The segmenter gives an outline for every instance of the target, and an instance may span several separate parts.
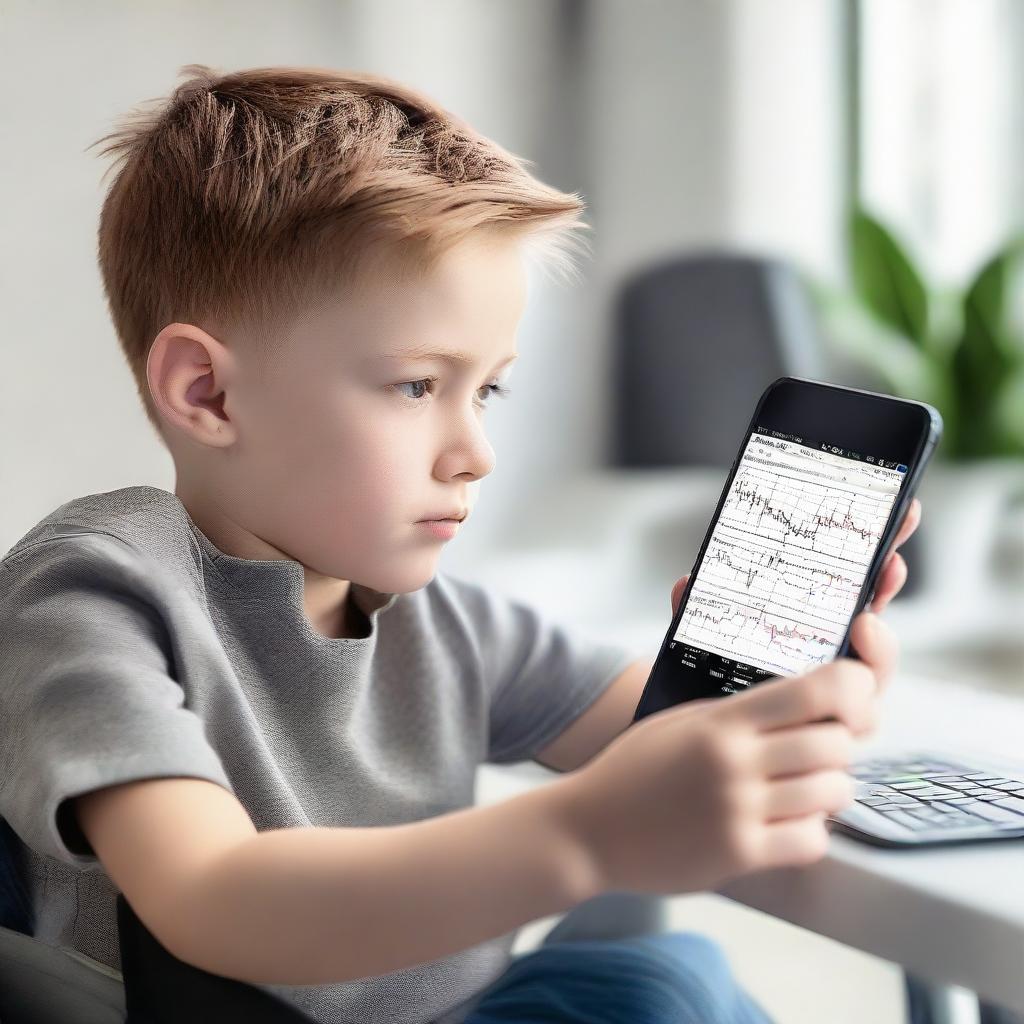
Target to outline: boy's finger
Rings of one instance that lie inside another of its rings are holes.
[[[906,563],[901,555],[894,553],[886,562],[874,597],[871,603],[871,610],[875,612],[881,612],[891,600],[901,590],[907,579],[908,571]]]
[[[879,683],[879,690],[884,689],[895,670],[898,650],[895,636],[883,620],[872,612],[863,612],[854,619],[851,631],[851,645],[861,660],[872,669]]]
[[[686,574],[678,580],[671,590],[671,604],[673,615],[676,612],[682,593],[686,586],[689,579],[689,574]]]
[[[912,501],[897,533],[894,542],[894,549],[898,547],[906,541],[913,533],[919,525],[921,518],[922,508],[920,500],[915,497]]]

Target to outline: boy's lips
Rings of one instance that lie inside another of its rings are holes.
[[[452,539],[456,534],[460,525],[460,521],[452,519],[445,519],[443,520],[427,520],[421,521],[416,525],[422,525],[435,537],[439,539],[446,540]]]
[[[468,515],[468,509],[457,509],[452,511],[440,513],[423,518],[420,522],[440,522],[453,520],[458,521],[464,520]]]

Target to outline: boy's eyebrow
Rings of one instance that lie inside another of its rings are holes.
[[[453,350],[437,350],[431,351],[424,349],[410,349],[399,352],[388,353],[380,358],[384,359],[407,360],[422,360],[435,359],[457,364],[472,366],[475,361],[472,355]],[[518,352],[508,357],[499,363],[499,367],[515,361],[518,357]]]

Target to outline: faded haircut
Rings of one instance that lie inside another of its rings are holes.
[[[584,250],[581,197],[543,184],[526,169],[532,162],[510,153],[416,90],[377,75],[315,67],[262,67],[221,74],[206,65],[189,64],[178,73],[189,77],[168,96],[147,101],[122,117],[114,131],[91,144],[116,157],[107,172],[118,171],[103,202],[98,231],[98,261],[113,324],[150,422],[162,434],[145,373],[151,343],[166,324],[177,322],[230,329],[261,362],[274,359],[274,337],[308,305],[345,287],[385,253],[413,270],[427,270],[440,255],[471,233],[487,229],[513,233],[543,267],[572,277],[577,253]]]

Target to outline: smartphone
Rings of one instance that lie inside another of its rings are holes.
[[[731,695],[770,679],[799,674],[851,651],[848,642],[852,619],[870,602],[882,567],[926,465],[941,436],[942,421],[938,411],[927,404],[811,380],[783,376],[761,395],[728,475],[714,515],[634,715],[633,721],[688,700]]]

